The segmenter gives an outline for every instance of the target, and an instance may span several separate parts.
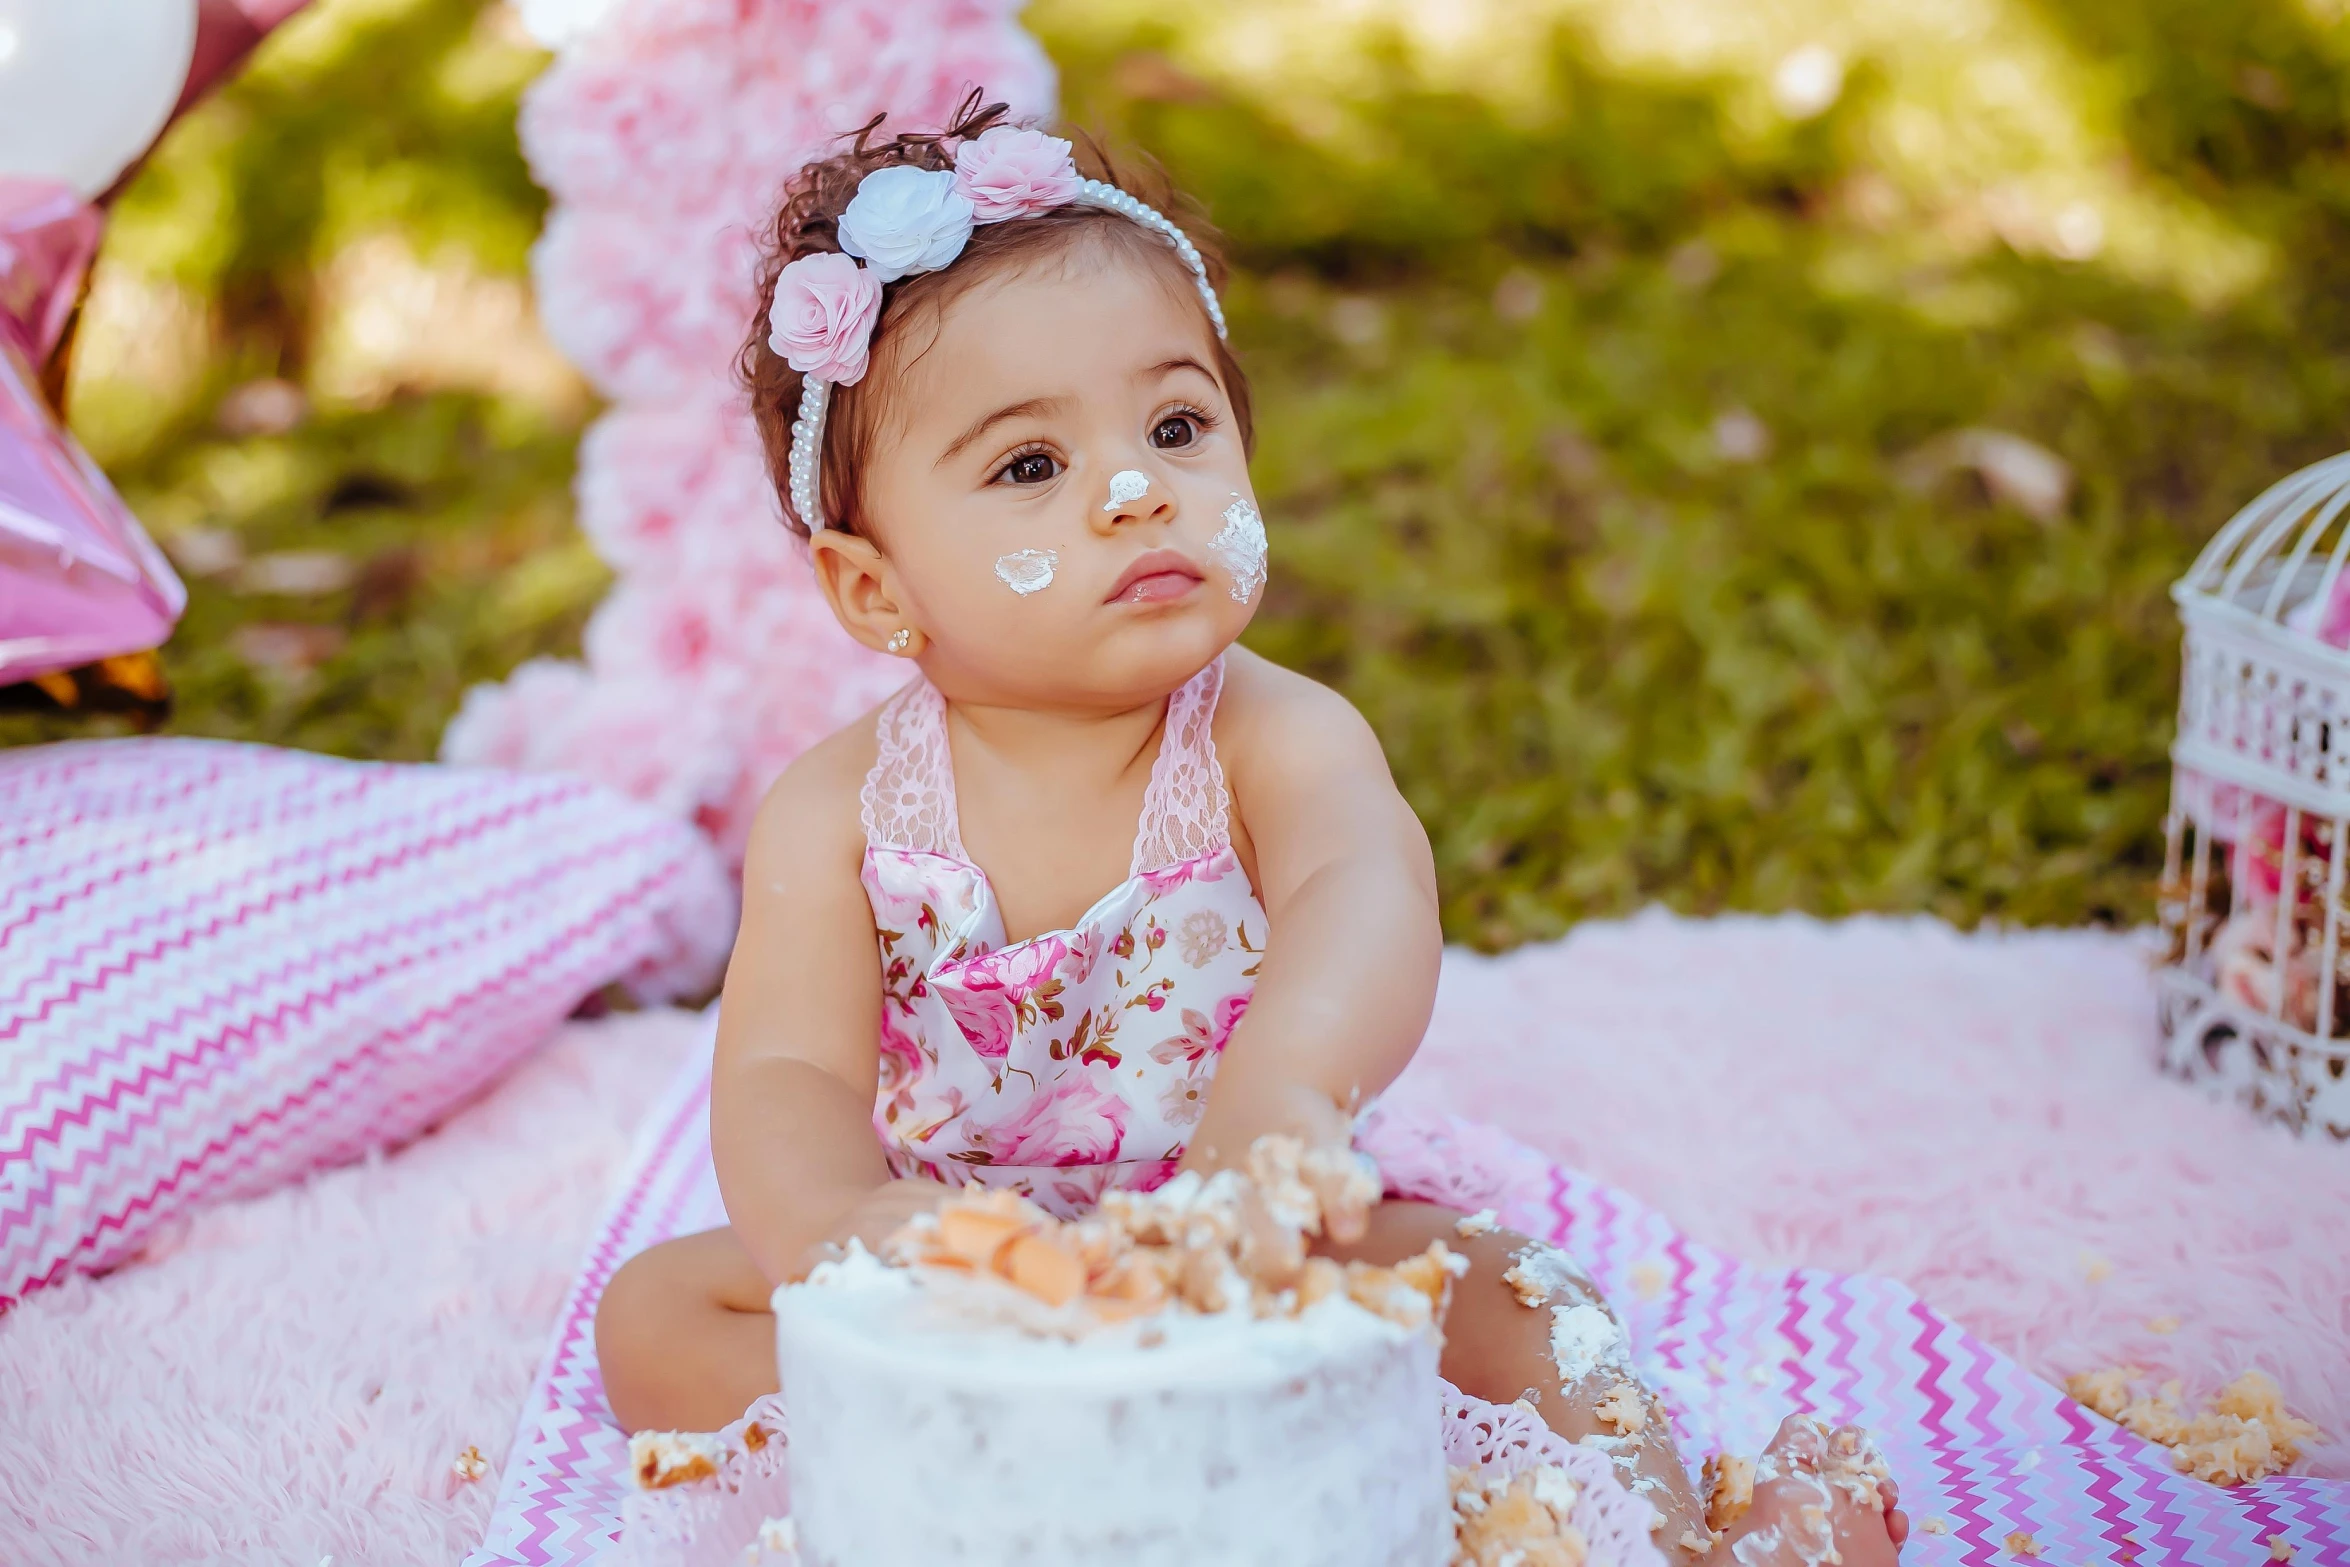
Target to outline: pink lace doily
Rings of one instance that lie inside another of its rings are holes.
[[[744,1567],[761,1522],[790,1512],[781,1398],[770,1394],[718,1434],[727,1452],[716,1478],[659,1491],[630,1491],[624,1504],[617,1561],[628,1567]],[[1506,1478],[1530,1468],[1555,1464],[1575,1482],[1580,1492],[1571,1521],[1589,1543],[1588,1567],[1664,1567],[1649,1527],[1655,1509],[1623,1488],[1606,1453],[1565,1442],[1524,1405],[1495,1406],[1443,1384],[1440,1414],[1447,1465],[1478,1468],[1491,1478]],[[755,1449],[745,1439],[754,1421],[766,1437]]]
[[[1443,1442],[1449,1467],[1478,1469],[1491,1479],[1508,1478],[1528,1469],[1551,1465],[1564,1470],[1580,1491],[1570,1522],[1583,1534],[1589,1548],[1588,1567],[1664,1567],[1650,1526],[1657,1510],[1623,1486],[1606,1452],[1566,1442],[1525,1405],[1496,1405],[1460,1392],[1448,1383],[1442,1385]]]

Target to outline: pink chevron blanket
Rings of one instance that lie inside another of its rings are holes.
[[[2109,1562],[2134,1567],[2248,1567],[2288,1559],[2304,1567],[2350,1567],[2350,1483],[2288,1476],[2226,1491],[2180,1475],[2157,1450],[2063,1396],[1890,1280],[1816,1270],[1750,1268],[1690,1240],[1630,1195],[1561,1167],[1486,1127],[1398,1112],[1373,1116],[1364,1136],[1397,1190],[1465,1207],[1496,1206],[1507,1224],[1574,1251],[1627,1319],[1642,1372],[1665,1391],[1685,1453],[1757,1451],[1790,1409],[1868,1425],[1879,1433],[1918,1528],[1903,1555],[1914,1565]],[[567,1567],[610,1558],[629,1489],[625,1440],[605,1408],[591,1334],[596,1299],[619,1262],[658,1240],[725,1222],[707,1147],[708,1053],[696,1051],[647,1125],[631,1170],[592,1242],[521,1416],[490,1527],[465,1567]]]

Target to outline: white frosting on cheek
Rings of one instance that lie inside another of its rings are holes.
[[[1231,595],[1237,602],[1248,603],[1266,579],[1267,536],[1260,516],[1251,501],[1238,497],[1224,512],[1225,525],[1210,543],[1210,557],[1232,574]]]
[[[996,576],[1016,594],[1026,597],[1050,586],[1056,576],[1057,554],[1051,551],[1029,549],[1006,554],[998,559],[994,567]]]
[[[1136,470],[1123,470],[1114,474],[1110,480],[1108,498],[1101,510],[1109,512],[1140,498],[1148,492],[1151,482],[1148,476]]]

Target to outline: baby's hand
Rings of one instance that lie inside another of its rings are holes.
[[[794,1278],[801,1279],[818,1263],[843,1256],[852,1238],[870,1251],[878,1252],[883,1242],[918,1215],[930,1212],[954,1193],[952,1188],[933,1180],[916,1178],[894,1180],[872,1191],[843,1214],[830,1232],[804,1255]]]

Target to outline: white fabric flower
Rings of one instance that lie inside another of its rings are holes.
[[[961,254],[974,225],[974,204],[956,189],[956,176],[953,170],[927,170],[895,165],[866,175],[838,222],[838,238],[842,251],[865,260],[882,283],[945,267]]]

